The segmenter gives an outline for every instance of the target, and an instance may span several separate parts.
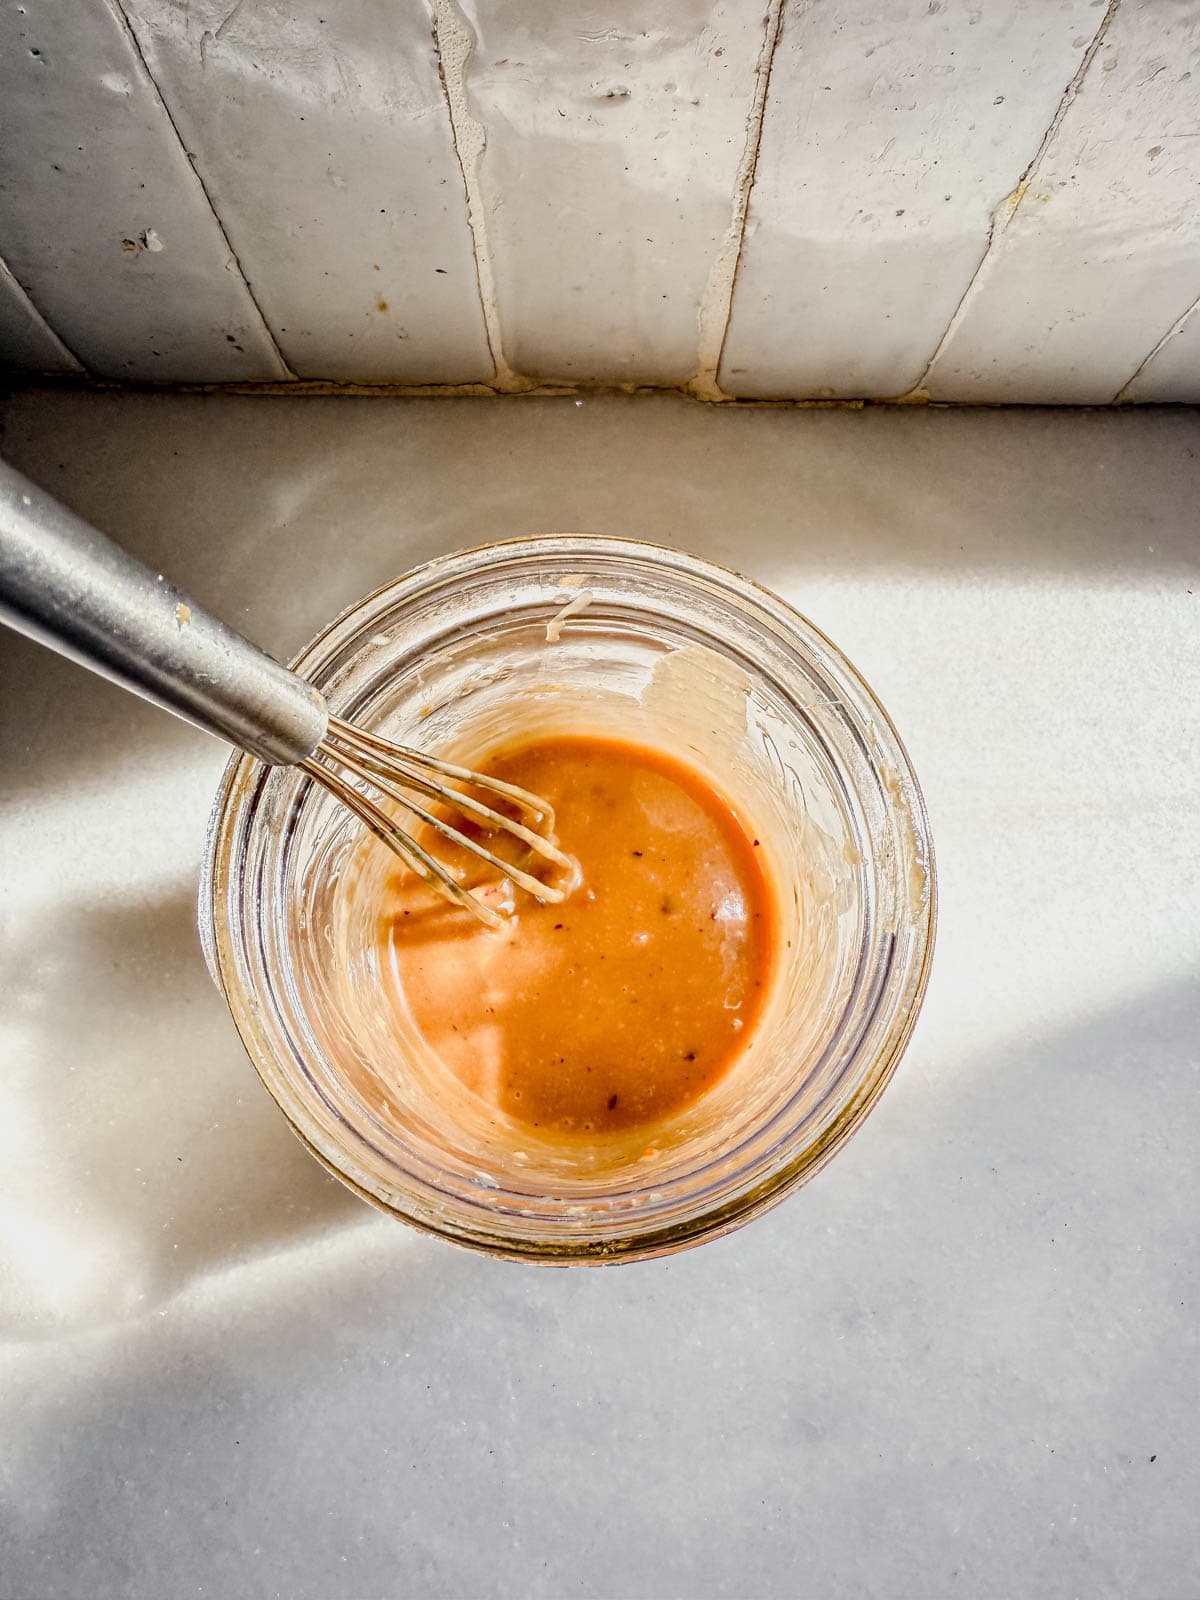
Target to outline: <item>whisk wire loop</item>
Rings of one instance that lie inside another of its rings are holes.
[[[502,927],[504,919],[415,839],[359,785],[372,788],[452,844],[461,847],[541,902],[561,902],[567,890],[544,882],[413,799],[414,794],[451,808],[463,817],[511,835],[544,860],[569,872],[574,864],[553,840],[554,813],[552,807],[522,788],[389,741],[330,716],[327,735],[298,766],[348,808],[424,882],[492,928]],[[537,827],[509,816],[442,780],[447,778],[493,794],[521,810]]]

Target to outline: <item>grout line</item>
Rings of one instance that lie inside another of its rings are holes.
[[[84,373],[15,374],[18,389],[42,389],[123,395],[218,395],[257,398],[369,397],[383,399],[502,399],[506,400],[573,399],[578,403],[613,398],[647,400],[675,399],[725,412],[773,410],[900,411],[918,404],[910,397],[819,398],[813,397],[723,397],[716,401],[705,400],[686,384],[648,385],[574,382],[530,382],[521,388],[504,391],[482,381],[457,384],[409,384],[308,379],[287,380],[169,381],[107,379]],[[1005,399],[993,401],[920,401],[921,408],[937,412],[1002,411],[1022,412],[1081,411],[1111,412],[1121,408],[1113,401],[1064,403]],[[1154,405],[1196,411],[1195,402],[1157,401]]]
[[[42,386],[92,392],[140,394],[233,395],[252,397],[374,397],[392,399],[431,398],[575,399],[578,403],[609,397],[648,399],[670,397],[729,411],[758,409],[857,410],[880,406],[897,407],[905,402],[890,400],[803,398],[788,399],[724,397],[715,403],[703,400],[687,384],[651,385],[526,380],[519,388],[503,390],[482,381],[457,384],[409,384],[308,379],[281,381],[236,380],[223,382],[170,380],[166,381],[111,379],[88,376],[47,374],[38,379]],[[932,409],[956,409],[947,405],[934,405]]]
[[[220,41],[236,19],[246,3],[246,0],[236,0],[223,19],[217,26],[213,34],[213,40]]]
[[[286,378],[295,380],[296,376],[285,359],[263,310],[257,299],[202,176],[156,79],[126,12],[124,0],[109,0],[110,7],[123,29],[165,116],[194,175],[249,299],[259,317],[264,332]]]
[[[750,196],[756,173],[771,72],[781,32],[785,0],[771,0],[764,22],[764,35],[755,66],[754,90],[746,125],[746,138],[735,181],[730,222],[713,260],[698,311],[697,370],[687,386],[699,398],[710,400],[727,399],[719,385],[719,368],[729,328],[737,276],[741,263]]]
[[[65,370],[73,376],[92,376],[86,366],[53,327],[37,306],[28,292],[12,272],[4,258],[0,255],[0,280],[9,287],[27,311],[32,321],[58,349],[65,359]]]
[[[919,381],[909,393],[914,398],[924,398],[933,368],[963,319],[968,303],[992,257],[995,247],[1019,209],[1031,182],[1078,92],[1118,10],[1121,0],[1110,0],[1099,24],[1064,92],[1032,158],[1021,174],[1016,185],[993,212],[989,221],[984,247],[976,267]]]
[[[1128,392],[1139,377],[1164,347],[1169,344],[1185,325],[1200,306],[1199,295],[1175,320],[1155,344],[1113,398],[1111,404],[1121,404],[1130,399]]]
[[[487,143],[485,126],[471,112],[466,83],[466,69],[475,45],[474,35],[455,0],[432,0],[434,21],[433,34],[439,76],[447,108],[453,145],[463,179],[468,221],[476,269],[477,287],[488,345],[494,367],[494,387],[501,392],[513,392],[530,387],[529,382],[511,368],[503,352],[502,331],[493,259],[487,229],[487,214],[480,178],[480,162]]]

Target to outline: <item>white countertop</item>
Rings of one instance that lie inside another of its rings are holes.
[[[0,1592],[3,1599],[510,1597],[1193,1597],[1200,1589],[1200,757],[1200,424],[1195,413],[714,410],[674,399],[518,400],[254,399],[30,392],[5,403],[2,453],[276,653],[287,656],[341,607],[420,560],[461,545],[532,531],[595,530],[682,544],[764,580],[812,616],[863,670],[896,720],[926,791],[938,853],[942,920],[927,1008],[896,1078],[861,1133],[812,1184],[737,1235],[663,1262],[556,1272],[487,1261],[379,1218],[327,1177],[295,1142],[250,1068],[197,948],[193,899],[207,810],[225,755],[217,744],[11,635],[0,639],[4,988],[0,1126]]]

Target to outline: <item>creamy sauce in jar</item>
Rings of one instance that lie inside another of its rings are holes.
[[[492,930],[431,895],[406,872],[390,875],[378,919],[378,936],[409,1020],[447,1069],[486,1105],[549,1136],[573,1139],[650,1127],[687,1108],[725,1075],[744,1050],[768,994],[776,951],[775,898],[764,871],[763,848],[729,803],[698,770],[651,748],[606,737],[555,735],[531,740],[475,762],[481,771],[533,791],[556,807],[560,844],[578,859],[581,878],[563,904],[541,904],[520,893],[502,930]],[[478,882],[471,857],[441,847],[438,857]]]

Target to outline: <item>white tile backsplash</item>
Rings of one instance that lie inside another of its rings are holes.
[[[371,382],[448,383],[491,379],[493,370],[480,309],[462,179],[439,80],[431,13],[421,0],[265,0],[234,7],[231,0],[198,0],[181,7],[168,0],[125,0],[129,17],[283,355],[297,376]]]
[[[72,354],[97,377],[162,381],[318,380],[404,386],[640,385],[689,388],[708,397],[1095,402],[1200,398],[1200,206],[1200,9],[1195,0],[888,0],[572,0],[337,0],[26,0],[0,10],[0,259],[0,360],[35,370],[70,370]]]
[[[967,304],[933,364],[925,386],[932,398],[956,401],[1029,401],[1105,403],[1122,390],[1160,339],[1200,294],[1200,8],[1192,0],[1122,0],[1077,94],[996,239]]]
[[[728,225],[766,8],[739,0],[613,0],[608,4],[541,6],[522,0],[462,0],[477,42],[465,76],[473,111],[488,133],[479,168],[505,357],[516,371],[533,379],[646,384],[683,384],[696,370],[698,317],[711,262]]]
[[[1089,0],[1039,0],[975,7],[918,0],[838,0],[838,4],[788,5],[773,68],[756,178],[720,380],[727,393],[745,396],[890,397],[916,387],[984,254],[992,213],[1020,179],[1098,23]]]
[[[0,143],[0,253],[37,310],[90,371],[106,377],[156,381],[187,379],[219,382],[286,377],[286,370],[232,256],[232,252],[114,0],[67,4],[60,0],[6,0],[0,11],[0,100],[5,124]]]

